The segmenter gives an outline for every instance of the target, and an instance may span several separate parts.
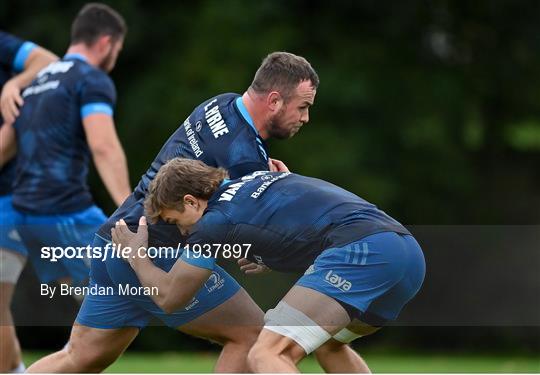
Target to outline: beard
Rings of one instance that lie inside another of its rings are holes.
[[[299,130],[295,127],[288,128],[286,124],[284,123],[283,119],[286,107],[284,107],[277,113],[269,119],[269,125],[268,130],[270,137],[282,140],[291,138]]]
[[[99,65],[100,66],[98,67],[106,72],[111,72],[114,67],[115,63],[115,57],[113,56],[113,52],[112,47],[109,52],[103,59]]]

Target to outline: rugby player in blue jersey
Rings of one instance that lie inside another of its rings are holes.
[[[14,211],[12,205],[11,186],[15,170],[15,162],[10,162],[0,170],[0,323],[0,373],[24,371],[19,344],[16,335],[10,308],[14,287],[24,266],[26,259],[27,253],[16,230],[18,216]],[[14,132],[12,124],[19,114],[19,109],[24,102],[21,96],[21,90],[31,82],[39,70],[57,59],[55,55],[31,42],[22,40],[6,32],[0,31],[0,107],[1,111],[0,120],[0,149],[10,152],[9,139],[13,140]]]
[[[106,73],[112,69],[122,45],[126,29],[124,21],[115,11],[104,5],[94,3],[84,7],[76,18],[72,26],[71,44],[66,54],[60,61],[54,62],[39,71],[38,76],[20,94],[25,103],[20,109],[20,114],[13,125],[15,132],[15,142],[2,149],[2,162],[16,153],[16,169],[9,182],[13,187],[12,199],[18,232],[27,250],[32,264],[42,282],[84,283],[88,280],[89,268],[84,259],[61,259],[56,263],[39,257],[41,248],[51,246],[85,246],[91,243],[94,232],[107,219],[102,211],[94,205],[86,180],[91,155],[99,172],[114,201],[120,205],[130,192],[126,159],[115,130],[112,114],[116,98],[114,84]],[[15,59],[19,67],[25,56]]]
[[[104,4],[92,3],[83,7],[73,22],[71,33],[71,43],[65,56],[41,70],[32,82],[22,93],[24,101],[20,114],[13,126],[16,133],[16,172],[13,181],[13,205],[21,221],[19,232],[28,250],[31,262],[42,283],[56,282],[82,284],[88,281],[89,268],[84,259],[63,257],[56,262],[41,258],[41,248],[46,247],[86,246],[91,243],[93,234],[106,219],[102,211],[94,204],[87,181],[90,158],[93,158],[96,168],[115,203],[119,206],[131,192],[125,155],[116,133],[113,118],[113,109],[116,99],[115,86],[106,73],[112,70],[122,46],[126,28],[123,18],[114,10]]]
[[[151,296],[152,300],[166,312],[176,311],[187,304],[210,277],[219,279],[215,256],[224,258],[245,257],[241,262],[245,270],[253,270],[249,263],[284,272],[306,271],[277,306],[265,314],[265,325],[248,356],[251,371],[268,373],[283,372],[298,372],[296,363],[331,339],[344,343],[374,332],[387,322],[395,320],[404,306],[419,290],[425,276],[425,263],[421,248],[406,228],[372,204],[345,190],[325,181],[286,172],[259,171],[235,180],[228,180],[226,170],[207,166],[199,161],[175,158],[161,168],[151,185],[145,202],[146,214],[151,223],[159,219],[176,224],[184,234],[189,235],[182,256],[172,267],[162,268],[152,262],[143,254],[148,242],[146,218],[141,216],[137,233],[132,233],[122,220],[118,222],[112,232],[114,242],[125,247],[144,251],[133,251],[127,259],[144,287],[156,287],[160,292]],[[335,371],[348,372],[351,364],[338,357],[333,362]]]
[[[150,184],[158,171],[167,161],[178,156],[202,161],[209,165],[225,168],[231,176],[237,178],[254,171],[271,169],[286,170],[284,163],[269,158],[265,142],[267,138],[287,139],[294,135],[309,119],[309,107],[313,104],[319,80],[315,71],[304,58],[285,52],[275,52],[266,57],[257,71],[251,85],[243,95],[228,93],[213,97],[198,105],[166,142],[131,195],[98,231],[92,247],[107,249],[111,240],[110,229],[123,217],[130,226],[137,227],[139,218],[144,214],[144,201]],[[102,371],[122,353],[153,316],[161,320],[170,327],[192,335],[209,339],[224,346],[214,369],[218,372],[243,372],[247,370],[247,354],[263,325],[263,312],[233,278],[221,269],[215,268],[219,279],[213,286],[201,289],[189,304],[170,314],[166,313],[146,295],[100,295],[90,291],[84,300],[71,333],[70,342],[65,349],[42,359],[30,367],[28,371],[43,372],[87,372]],[[126,262],[109,256],[105,259],[92,259],[90,287],[105,287],[111,285],[139,285],[137,277]],[[177,227],[160,221],[148,227],[151,246],[176,246],[182,239]],[[171,267],[176,259],[154,259],[163,268]]]

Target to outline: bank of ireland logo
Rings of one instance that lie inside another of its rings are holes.
[[[200,132],[200,131],[202,128],[202,122],[200,121],[199,120],[196,124],[195,128],[196,132]]]
[[[218,273],[214,272],[212,272],[212,273],[208,279],[205,283],[205,286],[208,292],[210,293],[223,287],[225,280]]]

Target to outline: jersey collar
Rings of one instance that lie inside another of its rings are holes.
[[[236,105],[245,121],[251,126],[257,135],[259,135],[258,131],[255,126],[253,120],[250,115],[242,100],[242,96],[241,96],[236,99]]]
[[[84,55],[77,53],[69,53],[65,55],[64,54],[64,59],[75,59],[80,60],[84,62],[88,62],[86,57]]]
[[[220,187],[220,188],[230,183],[232,180],[226,178],[221,182]]]

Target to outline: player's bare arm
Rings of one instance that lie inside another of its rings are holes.
[[[83,123],[88,143],[90,149],[97,169],[103,182],[116,205],[120,206],[131,192],[127,163],[125,154],[117,135],[112,116],[102,113],[95,113],[84,118]]]
[[[0,107],[3,119],[8,124],[13,123],[19,114],[19,109],[24,103],[23,99],[21,95],[21,91],[24,87],[28,86],[33,79],[40,70],[52,62],[57,60],[59,58],[49,51],[40,47],[35,47],[30,53],[25,63],[23,71],[9,80],[4,84],[0,98]]]
[[[12,125],[5,123],[0,129],[0,169],[10,160],[11,160],[16,153],[17,146],[15,136],[16,136],[15,131]]]
[[[139,226],[136,233],[131,232],[124,220],[120,220],[111,231],[113,242],[124,249],[131,248],[131,253],[127,260],[137,275],[143,287],[158,287],[158,294],[152,296],[153,301],[166,313],[171,313],[188,304],[211,274],[211,270],[194,266],[187,263],[179,259],[168,273],[155,266],[153,262],[146,255],[146,250],[148,243],[148,228],[144,215],[139,221]]]

